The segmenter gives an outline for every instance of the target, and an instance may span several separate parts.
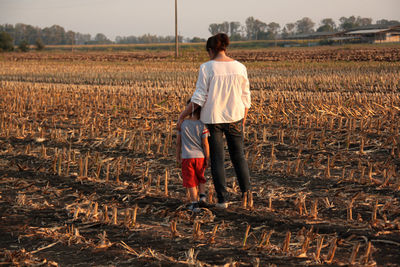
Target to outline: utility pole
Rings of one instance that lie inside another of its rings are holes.
[[[175,58],[178,58],[178,44],[179,40],[178,35],[178,27],[177,10],[177,0],[175,0]]]

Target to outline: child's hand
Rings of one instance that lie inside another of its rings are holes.
[[[209,158],[205,158],[204,162],[204,166],[206,170],[210,165],[210,159]]]

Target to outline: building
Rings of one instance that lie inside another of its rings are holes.
[[[353,39],[358,39],[362,42],[369,43],[385,43],[400,42],[400,25],[392,26],[374,25],[370,25],[370,26],[351,29],[347,31],[339,33],[338,36],[343,37],[349,37]]]
[[[285,39],[300,40],[304,40],[310,43],[314,43],[316,42],[329,44],[340,43],[391,43],[400,42],[400,25],[394,25],[390,26],[386,25],[369,25],[367,26],[359,27],[339,32],[317,32],[305,34],[301,34],[288,37]]]

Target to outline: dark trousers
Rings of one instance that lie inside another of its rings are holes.
[[[241,189],[242,193],[248,191],[250,188],[250,184],[249,179],[250,177],[248,165],[244,155],[243,132],[242,120],[232,123],[210,124],[207,125],[210,135],[208,139],[210,148],[211,170],[213,181],[217,195],[218,202],[222,203],[226,201],[226,180],[224,163],[225,157],[223,134],[225,135],[231,160],[234,167],[240,189]]]

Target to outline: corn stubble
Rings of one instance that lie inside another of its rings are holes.
[[[164,207],[138,205],[143,198],[163,199],[166,203],[187,202],[179,177],[180,170],[173,161],[176,132],[174,123],[185,102],[193,92],[197,76],[197,64],[149,59],[144,65],[134,61],[123,65],[112,62],[95,63],[83,60],[70,63],[62,60],[58,63],[36,60],[15,62],[10,60],[0,61],[0,131],[1,153],[15,160],[0,159],[0,164],[12,170],[41,173],[54,178],[81,184],[92,184],[116,193],[119,197],[103,199],[100,194],[79,193],[74,196],[75,202],[64,205],[70,216],[69,226],[51,233],[69,244],[81,244],[106,249],[117,244],[127,253],[136,257],[148,257],[172,262],[171,258],[150,248],[142,252],[126,240],[114,244],[110,230],[98,232],[94,239],[84,238],[84,224],[98,224],[130,232],[159,229],[152,234],[178,242],[182,239],[194,243],[207,244],[214,247],[233,247],[256,253],[262,260],[262,253],[268,252],[268,256],[305,258],[311,263],[373,265],[373,244],[370,240],[365,244],[350,240],[344,247],[335,230],[341,226],[392,232],[400,226],[394,215],[398,210],[398,201],[391,195],[375,195],[361,188],[398,192],[400,185],[398,166],[400,155],[399,119],[400,105],[398,63],[381,61],[365,62],[338,62],[326,61],[322,66],[318,61],[281,63],[251,62],[251,54],[245,54],[252,88],[252,102],[245,134],[246,155],[252,174],[253,192],[245,193],[242,201],[234,201],[230,208],[239,214],[247,226],[235,225],[235,221],[213,222],[213,207],[195,220],[181,212],[172,212]],[[20,208],[36,207],[41,208],[50,206],[42,200],[21,191],[14,202]],[[290,231],[290,224],[293,220],[308,227],[326,223],[332,230],[323,236],[312,227],[297,234]],[[286,230],[270,225],[266,226],[252,225],[247,216],[259,216],[267,223],[271,218],[289,226]],[[294,193],[286,190],[284,181],[300,181]],[[240,192],[235,180],[228,185],[228,191],[238,198]],[[208,187],[207,198],[210,205],[216,201],[212,186]],[[316,193],[314,183],[329,184],[329,189]],[[150,216],[164,219],[153,223],[143,220]],[[38,230],[31,230],[38,235],[47,236]],[[25,157],[30,160],[22,161],[17,158]],[[128,192],[136,192],[134,198]]]

